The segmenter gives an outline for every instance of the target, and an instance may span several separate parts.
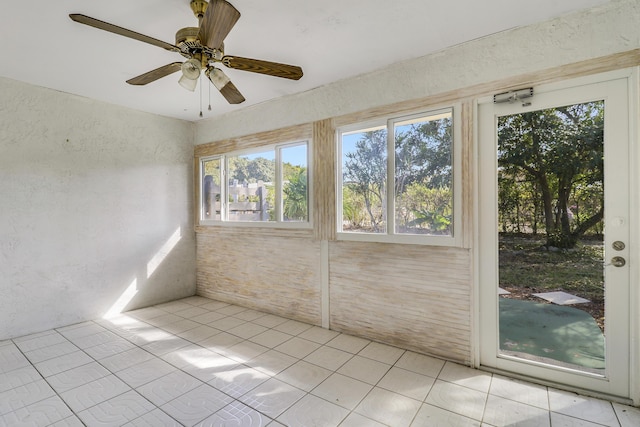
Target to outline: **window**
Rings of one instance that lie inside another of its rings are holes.
[[[386,126],[371,128],[342,133],[342,203],[343,231],[381,233],[386,233],[386,220],[387,148],[387,130]]]
[[[227,157],[228,171],[228,210],[227,217],[228,221],[268,221],[275,220],[275,202],[274,198],[275,172],[275,150]]]
[[[307,144],[284,147],[280,149],[280,155],[282,167],[282,217],[283,221],[294,222],[304,222],[308,221],[308,175]]]
[[[380,240],[400,241],[410,239],[453,239],[455,222],[454,213],[454,137],[453,126],[453,109],[447,109],[344,128],[339,131],[341,190],[339,208],[341,212],[338,230],[350,237]]]
[[[209,221],[277,223],[309,223],[308,204],[308,142],[277,145],[248,152],[233,153],[201,159],[202,193],[201,219],[205,224]]]
[[[202,205],[202,219],[209,220],[221,220],[221,214],[221,159],[217,157],[204,160],[202,161],[203,181],[202,190],[203,188]]]

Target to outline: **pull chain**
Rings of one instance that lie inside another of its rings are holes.
[[[202,106],[202,84],[203,86],[202,78],[202,74],[200,74],[200,110],[199,117],[201,118],[203,117]]]

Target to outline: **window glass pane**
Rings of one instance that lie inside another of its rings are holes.
[[[453,208],[452,147],[452,117],[451,112],[394,123],[395,147],[395,232],[405,234],[437,235],[452,236]]]
[[[265,151],[265,152],[255,153],[231,157],[228,158],[228,196],[229,202],[228,217],[229,221],[275,221],[275,194],[274,190],[275,176],[275,151]]]
[[[308,189],[307,144],[281,148],[282,174],[282,204],[283,202],[282,215],[283,221],[308,221]]]
[[[203,176],[202,187],[202,212],[201,210],[202,219],[207,220],[220,220],[221,205],[220,201],[221,189],[220,158],[216,158],[202,161],[202,172]]]
[[[342,149],[342,230],[350,232],[381,233],[386,233],[386,195],[387,155],[387,132],[386,125],[352,132],[342,133],[341,137]]]

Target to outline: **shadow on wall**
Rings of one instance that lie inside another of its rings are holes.
[[[157,275],[162,276],[165,280],[177,271],[173,266],[176,263],[180,263],[183,258],[176,254],[181,251],[181,244],[183,237],[182,227],[178,227],[167,239],[151,258],[147,263],[144,272],[141,271],[129,284],[109,309],[108,309],[102,318],[110,318],[118,315],[123,312],[136,308],[142,303],[144,305],[152,305],[160,302],[164,302],[168,299],[167,292],[162,292],[160,297],[157,296],[158,289],[154,289],[154,283],[152,276]],[[181,289],[180,282],[182,282],[182,286],[188,286],[190,282],[189,278],[181,277],[175,277],[176,281],[177,289],[175,290],[176,298],[187,296]]]

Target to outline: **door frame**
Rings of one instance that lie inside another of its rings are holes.
[[[494,346],[495,359],[497,359],[497,339],[495,333],[487,343],[486,331],[487,326],[486,303],[487,297],[481,286],[481,264],[480,252],[485,244],[480,239],[487,239],[483,232],[482,215],[481,210],[483,205],[480,201],[486,188],[481,192],[481,173],[484,169],[480,163],[488,155],[481,152],[483,143],[479,111],[480,105],[493,102],[490,96],[474,100],[474,155],[475,165],[474,178],[474,235],[473,256],[474,268],[473,363],[476,367],[498,372],[503,372],[512,377],[519,377],[562,388],[615,398],[640,404],[640,292],[638,284],[640,272],[637,260],[640,253],[639,243],[640,225],[637,221],[629,221],[628,239],[629,283],[629,318],[628,382],[625,392],[618,387],[611,387],[607,381],[595,380],[589,375],[578,374],[588,380],[566,381],[567,370],[561,369],[536,368],[530,369],[531,364],[519,363],[487,363],[487,346]],[[541,94],[622,79],[626,79],[627,86],[628,114],[626,118],[628,123],[629,182],[629,218],[638,218],[640,211],[638,192],[640,188],[639,153],[638,116],[639,72],[637,67],[534,86],[535,93]],[[493,328],[497,327],[497,309],[493,313]],[[497,308],[497,300],[491,306],[492,310]],[[567,377],[576,379],[576,375],[569,373]],[[497,197],[497,190],[493,189],[493,198]],[[493,259],[497,270],[497,255]],[[535,110],[546,106],[532,108]],[[560,370],[562,375],[557,375]]]

